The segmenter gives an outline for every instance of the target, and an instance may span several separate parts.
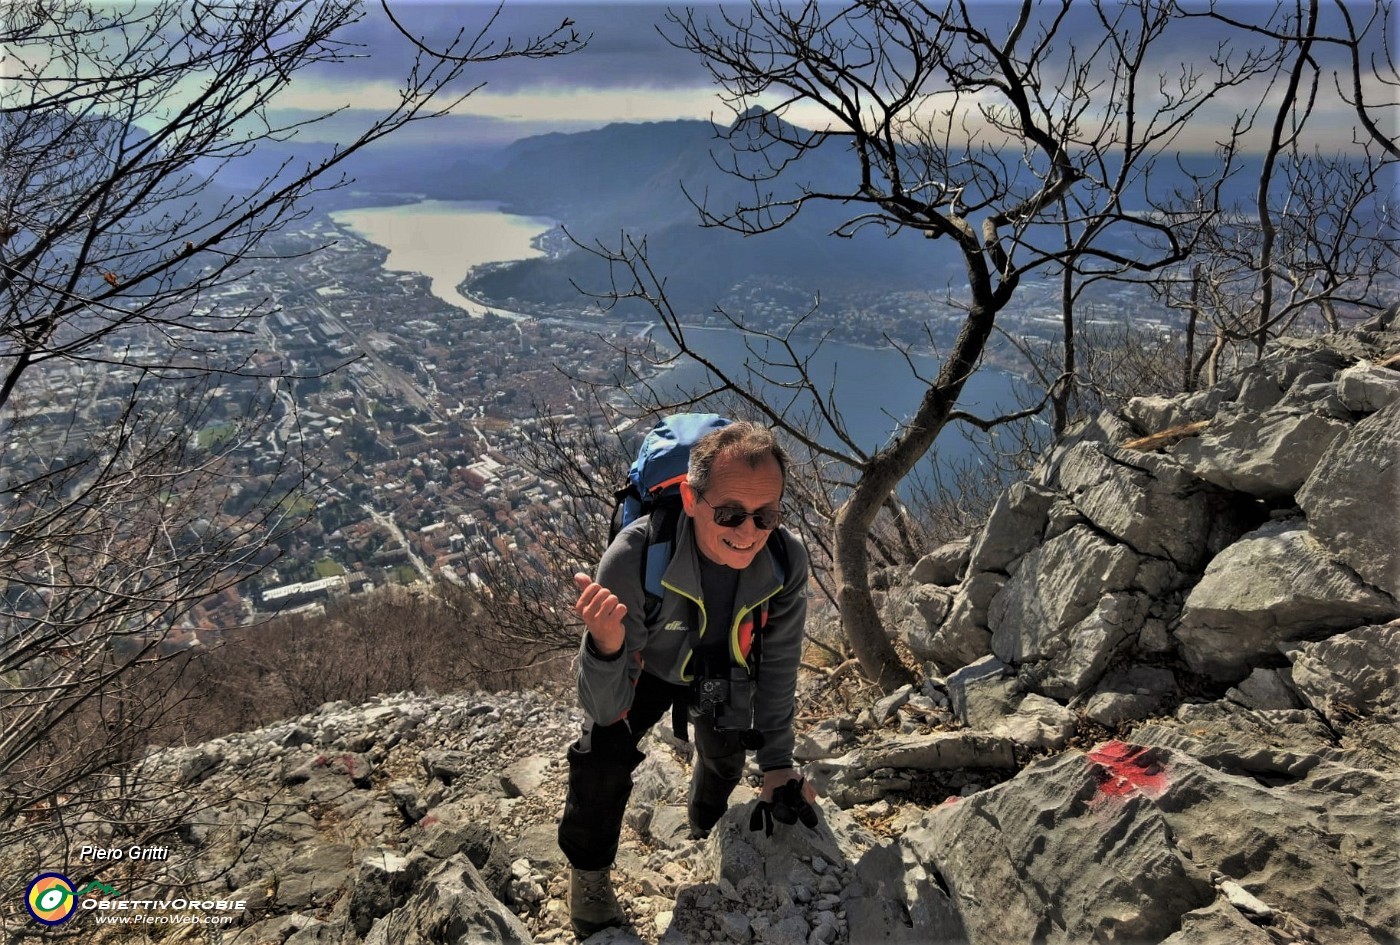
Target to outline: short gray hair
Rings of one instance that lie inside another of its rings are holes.
[[[778,463],[785,486],[788,457],[772,431],[766,427],[747,421],[737,421],[705,435],[693,445],[689,458],[688,480],[692,488],[703,494],[709,486],[716,460],[723,454],[745,461],[750,468],[756,469],[766,458],[771,457]]]

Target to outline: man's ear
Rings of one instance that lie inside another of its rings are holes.
[[[679,486],[680,494],[684,510],[687,515],[693,518],[695,515],[695,508],[698,501],[697,494],[690,484],[688,480],[682,480]]]

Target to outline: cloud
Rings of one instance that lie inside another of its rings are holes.
[[[615,122],[713,118],[726,124],[732,115],[721,102],[699,57],[671,45],[662,34],[676,35],[665,6],[648,2],[560,3],[549,0],[509,0],[494,21],[495,0],[451,0],[447,2],[389,1],[404,26],[434,49],[448,46],[461,29],[470,37],[488,25],[497,44],[551,32],[569,19],[573,29],[590,40],[577,54],[542,60],[512,59],[469,67],[458,93],[484,82],[485,86],[455,108],[453,114],[492,121],[494,136],[513,127],[528,135],[554,123],[563,131]],[[344,36],[356,45],[357,58],[308,69],[277,102],[277,109],[326,110],[345,106],[364,110],[392,108],[399,100],[396,84],[411,66],[413,48],[372,1],[363,20]],[[1218,41],[1230,37],[1230,31],[1202,18],[1175,25],[1156,48],[1138,90],[1147,102],[1157,98],[1156,82],[1176,84],[1185,63],[1209,76]],[[1220,91],[1174,143],[1184,150],[1206,150],[1227,133],[1235,116],[1259,105],[1267,79]],[[1066,56],[1077,38],[1102,34],[1103,28],[1090,8],[1075,6],[1063,26],[1062,41],[1041,53],[1048,84],[1072,66]],[[1327,92],[1328,75],[1313,123],[1339,149],[1350,144],[1354,115]],[[783,115],[790,122],[808,128],[827,127],[830,117],[812,104],[799,104]],[[1013,9],[990,3],[974,8],[992,27],[1012,16]],[[976,97],[966,97],[959,103],[955,131],[962,128],[962,115],[975,115]],[[1236,36],[1225,48],[1234,57],[1250,42]],[[701,4],[695,10],[699,21],[713,15],[717,7]],[[1328,68],[1336,51],[1321,49],[1317,54]],[[1252,144],[1258,146],[1258,134],[1269,122],[1260,119]],[[1088,120],[1106,106],[1091,102]]]
[[[455,0],[451,2],[413,2],[390,0],[391,10],[406,30],[432,49],[445,50],[461,32],[464,39],[458,50],[485,29],[485,42],[499,52],[509,40],[517,47],[529,37],[551,34],[567,20],[572,24],[560,34],[576,33],[588,43],[577,53],[543,60],[509,59],[471,67],[466,78],[469,86],[486,80],[499,89],[520,90],[548,86],[568,87],[673,89],[704,84],[709,78],[698,58],[672,46],[657,30],[665,24],[666,6],[648,2],[570,3],[509,1],[493,19],[498,4],[481,0]],[[414,45],[397,31],[376,2],[367,4],[366,18],[345,31],[341,38],[356,45],[357,58],[348,61],[321,65],[309,73],[324,81],[331,76],[344,83],[390,79],[404,75],[414,56]]]

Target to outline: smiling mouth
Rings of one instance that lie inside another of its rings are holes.
[[[758,543],[752,542],[745,545],[740,545],[725,538],[722,542],[729,548],[738,552],[748,552],[754,549]]]

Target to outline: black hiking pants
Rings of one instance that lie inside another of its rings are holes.
[[[559,845],[573,868],[588,870],[610,868],[616,856],[623,817],[633,784],[632,773],[645,758],[637,743],[685,691],[644,671],[639,678],[627,718],[607,726],[588,722],[580,739],[568,749],[569,779],[565,808],[558,832]],[[746,753],[738,732],[716,732],[712,719],[703,716],[690,718],[696,752],[688,800],[690,826],[705,830],[712,828],[727,808],[729,797],[742,775]]]

